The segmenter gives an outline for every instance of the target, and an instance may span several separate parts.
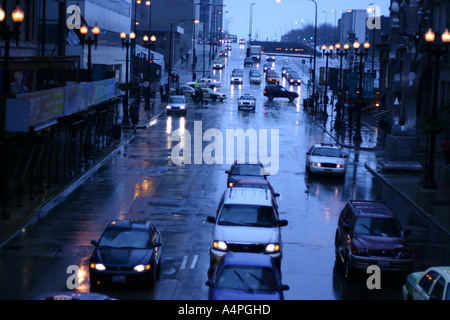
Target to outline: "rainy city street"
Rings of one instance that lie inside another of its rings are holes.
[[[402,299],[401,287],[404,283],[404,277],[382,274],[381,289],[369,289],[365,283],[369,275],[363,272],[349,281],[344,277],[340,263],[336,261],[334,242],[339,213],[349,199],[383,200],[402,208],[401,199],[393,198],[364,166],[367,161],[376,159],[377,152],[345,147],[343,151],[349,156],[345,178],[312,176],[305,171],[305,155],[310,146],[317,143],[334,143],[333,139],[300,106],[300,100],[306,96],[307,80],[299,87],[289,87],[301,96],[292,103],[285,99],[268,100],[263,95],[264,82],[250,85],[248,79],[249,68],[241,67],[246,51],[234,44],[225,69],[215,71],[223,86],[217,90],[227,94],[227,100],[195,105],[189,98],[187,115],[168,115],[164,112],[147,128],[139,128],[134,139],[43,218],[25,229],[8,243],[8,247],[1,250],[0,299],[36,299],[50,293],[68,291],[68,266],[77,266],[81,292],[100,292],[117,299],[184,300],[208,300],[207,274],[213,224],[206,222],[207,217],[215,214],[220,199],[227,186],[225,172],[234,160],[239,148],[225,148],[227,130],[249,130],[256,133],[256,150],[254,143],[246,146],[245,155],[264,155],[271,161],[265,166],[274,170],[268,179],[280,196],[277,200],[280,219],[288,219],[288,225],[282,228],[283,254],[281,265],[282,281],[291,288],[283,293],[286,300]],[[89,280],[89,260],[94,248],[90,240],[97,240],[108,223],[115,218],[150,219],[162,233],[162,259],[160,277],[152,288],[116,285],[92,289]],[[446,261],[439,255],[439,240],[423,237],[420,231],[420,218],[401,217],[402,223],[415,231],[409,239],[415,254],[414,270],[430,263],[437,264]],[[215,163],[211,163],[210,140],[206,133],[212,128],[216,138],[222,133],[222,153]],[[237,98],[244,93],[253,94],[257,99],[255,111],[238,111]],[[278,56],[275,65],[278,70],[286,63],[302,72],[302,59]],[[244,68],[244,80],[242,85],[230,84],[231,72],[234,68]],[[175,163],[174,158],[180,156],[180,148],[184,151],[184,164]]]

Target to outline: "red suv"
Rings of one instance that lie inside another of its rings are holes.
[[[410,234],[410,230],[403,230],[399,219],[385,203],[376,201],[356,200],[350,200],[343,209],[340,214],[335,239],[335,248],[336,258],[344,263],[345,276],[348,277],[352,270],[366,270],[371,265],[377,265],[381,270],[385,270],[403,273],[410,273],[412,264],[412,255],[405,238]]]

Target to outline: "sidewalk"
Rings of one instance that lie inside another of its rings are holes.
[[[331,111],[331,105],[327,109],[329,115],[325,122],[308,113],[313,120],[319,125],[341,146],[345,148],[358,148],[361,150],[375,152],[377,160],[369,161],[365,163],[365,168],[375,176],[380,181],[389,187],[401,197],[410,203],[424,216],[441,229],[450,237],[450,169],[445,169],[445,157],[441,148],[437,145],[435,156],[435,178],[437,186],[436,190],[423,189],[424,169],[420,171],[402,171],[386,170],[382,168],[381,161],[383,160],[384,148],[377,143],[378,127],[379,117],[369,112],[363,112],[361,119],[361,130],[362,142],[355,145],[352,141],[348,132],[344,134],[333,129],[334,120]],[[419,148],[419,161],[422,166],[425,162],[426,150]]]

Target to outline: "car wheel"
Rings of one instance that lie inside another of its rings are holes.
[[[294,98],[289,98],[289,102],[293,102],[294,100]]]
[[[223,102],[224,99],[220,99],[220,102]]]
[[[269,95],[268,98],[268,100],[272,101],[274,97],[271,95]]]
[[[212,101],[215,102],[217,99],[217,97],[212,97]]]
[[[211,84],[210,89],[213,89],[213,91],[215,87],[216,86],[212,85]]]

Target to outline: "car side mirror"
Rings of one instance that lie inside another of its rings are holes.
[[[95,240],[91,240],[91,244],[97,247],[98,246],[98,242]]]
[[[162,244],[158,242],[158,243],[155,244],[154,247],[158,247],[162,246]]]
[[[345,154],[344,153],[343,158],[348,158],[348,156],[349,155]]]
[[[346,232],[350,232],[350,226],[348,224],[344,224],[343,226],[343,230]]]
[[[278,193],[274,193],[274,197],[279,197],[281,195]]]
[[[214,285],[212,281],[210,280],[209,280],[205,282],[205,286],[206,285],[209,287],[213,287]]]
[[[288,290],[291,288],[287,285],[281,285],[280,289],[284,291],[284,290]]]
[[[230,171],[228,170],[225,171],[226,174],[230,174]]]
[[[288,221],[286,220],[278,220],[278,225],[281,227],[286,226],[288,225]]]
[[[404,230],[403,234],[404,232],[404,236],[410,236],[411,234],[411,230],[409,229],[405,230]]]
[[[207,218],[207,222],[214,223],[216,222],[216,218],[213,216],[208,216]]]
[[[310,155],[310,152],[306,152],[306,155]]]

